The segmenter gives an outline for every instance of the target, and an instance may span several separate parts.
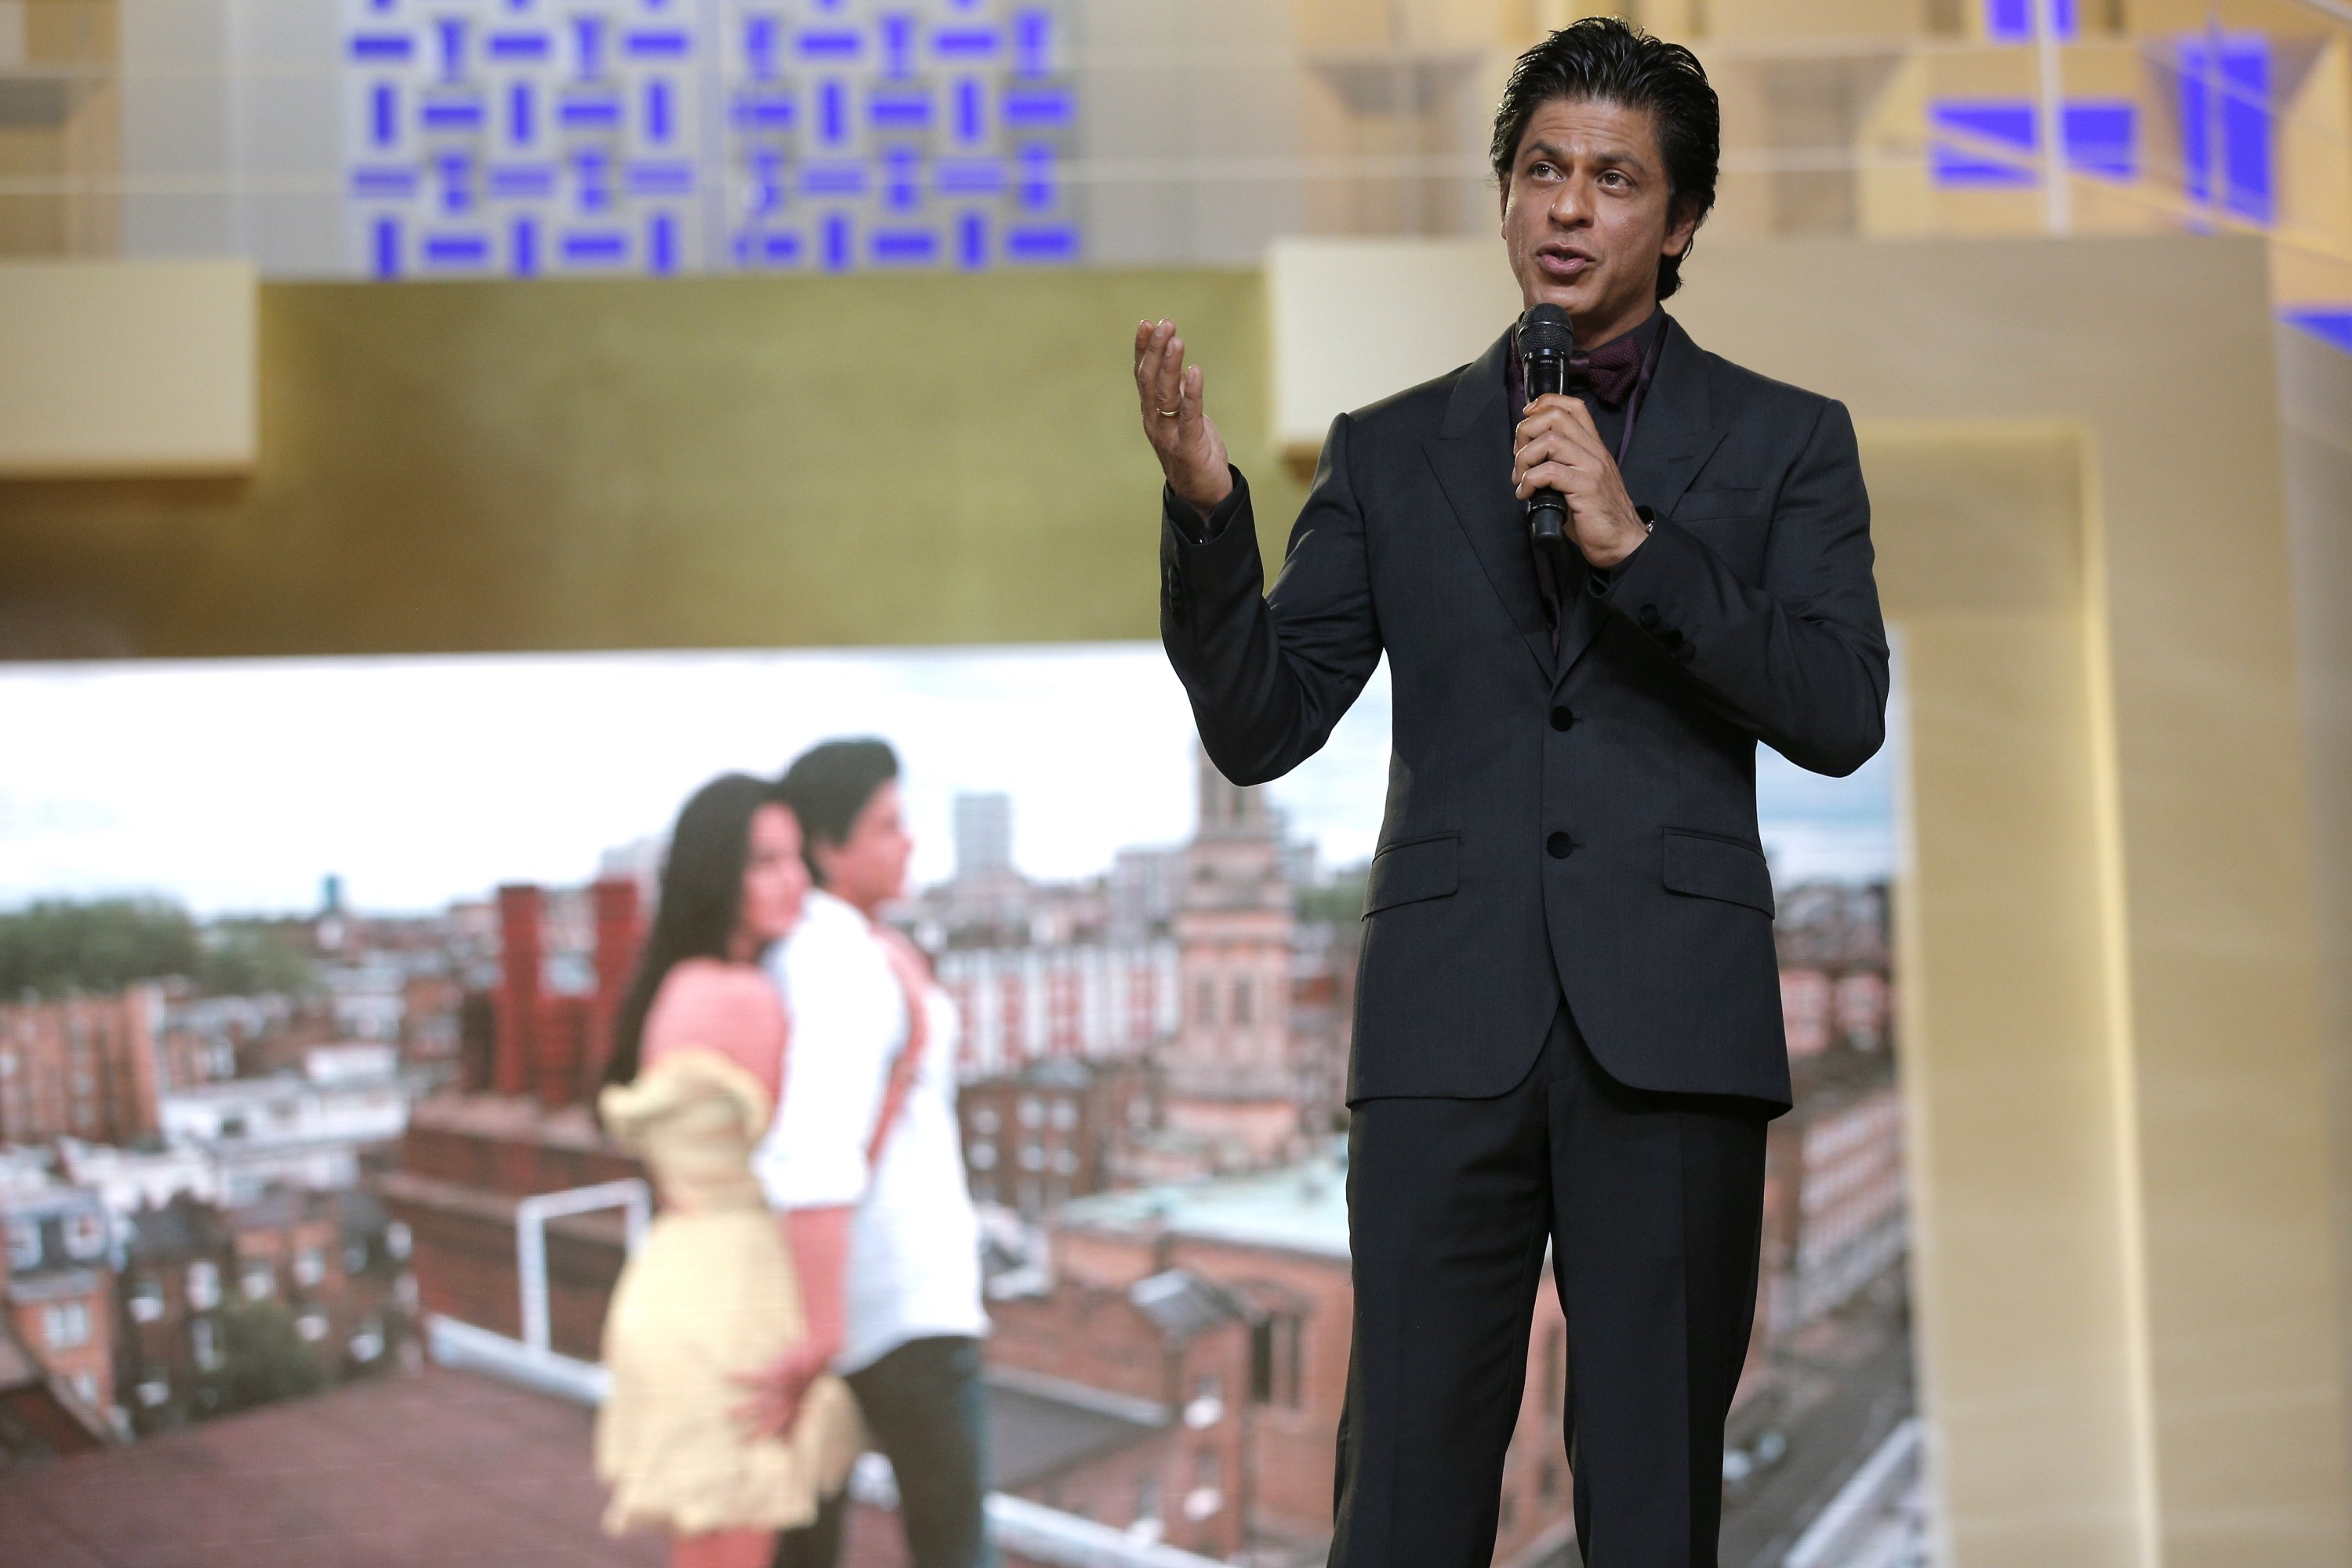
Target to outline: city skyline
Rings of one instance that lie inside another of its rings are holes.
[[[0,731],[16,740],[10,777],[0,784],[0,909],[44,899],[163,895],[205,915],[311,910],[331,874],[353,908],[417,912],[483,897],[500,881],[573,883],[593,878],[604,853],[662,835],[687,793],[730,768],[772,774],[803,747],[832,735],[882,734],[900,750],[919,887],[952,874],[954,798],[999,791],[1013,799],[1013,863],[1032,879],[1067,881],[1101,874],[1121,848],[1179,844],[1193,828],[1193,725],[1181,690],[1153,644],[671,652],[48,665],[0,673]],[[1883,879],[1895,856],[1890,754],[1845,781],[1804,774],[1766,750],[1758,765],[1765,841],[1781,881]],[[1383,667],[1320,753],[1267,791],[1328,868],[1364,861],[1376,841],[1386,784],[1390,692]]]

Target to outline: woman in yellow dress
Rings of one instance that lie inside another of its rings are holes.
[[[621,1016],[598,1110],[608,1131],[646,1160],[663,1208],[618,1281],[602,1350],[612,1384],[594,1434],[597,1471],[613,1493],[604,1523],[612,1533],[655,1526],[671,1532],[673,1568],[767,1568],[779,1531],[805,1524],[844,1483],[861,1442],[852,1394],[826,1368],[841,1342],[844,1237],[810,1233],[770,1211],[748,1160],[771,1124],[789,1032],[784,1008],[759,967],[761,953],[796,924],[808,882],[796,820],[765,781],[729,774],[703,787],[682,810],[670,842],[653,931]]]

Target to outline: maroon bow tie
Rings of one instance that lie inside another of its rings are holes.
[[[1588,391],[1594,399],[1613,409],[1624,407],[1639,379],[1643,356],[1635,333],[1626,332],[1591,353],[1577,352],[1570,357],[1566,380],[1570,392]]]

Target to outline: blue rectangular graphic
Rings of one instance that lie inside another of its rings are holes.
[[[353,264],[374,277],[596,272],[1070,265],[1084,258],[1083,184],[1071,178],[1085,110],[1064,54],[1075,34],[1076,0],[343,0],[346,199]]]

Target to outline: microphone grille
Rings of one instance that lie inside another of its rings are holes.
[[[1573,352],[1573,327],[1566,311],[1557,304],[1545,303],[1534,306],[1524,313],[1518,328],[1518,343],[1523,358],[1534,354],[1567,354]]]

